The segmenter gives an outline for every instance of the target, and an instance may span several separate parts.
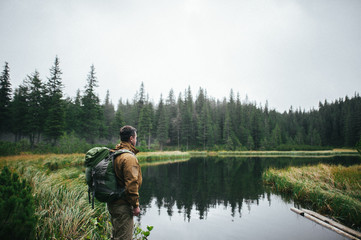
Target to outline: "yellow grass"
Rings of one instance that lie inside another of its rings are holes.
[[[344,155],[342,156],[349,155],[358,155],[357,150],[351,149],[332,149],[334,150],[311,151],[221,151],[217,152],[211,151],[193,151],[189,152],[192,156],[196,157],[207,156],[216,156],[223,157],[236,156],[259,157],[259,156],[266,157],[286,157],[290,156],[295,157],[305,157],[303,156],[312,157],[318,157]]]
[[[83,154],[76,153],[74,154],[35,154],[23,153],[23,154],[11,156],[0,156],[0,163],[6,161],[6,162],[19,161],[36,161],[40,159],[50,159],[54,157],[55,156],[59,158],[70,157],[68,156],[77,157],[82,157],[85,155]]]
[[[139,156],[157,156],[174,155],[179,155],[184,154],[184,152],[178,151],[160,151],[156,152],[141,152],[136,155]]]

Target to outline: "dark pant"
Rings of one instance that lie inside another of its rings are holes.
[[[108,206],[108,210],[111,216],[111,222],[113,227],[112,232],[112,238],[110,239],[119,240],[130,240],[132,239],[133,231],[133,215],[132,208],[131,206],[126,204],[122,205],[117,204],[113,203],[108,203],[107,206]]]

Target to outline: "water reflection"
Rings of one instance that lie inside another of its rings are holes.
[[[243,205],[246,204],[249,211],[251,210],[250,206],[255,203],[258,205],[260,199],[267,199],[270,205],[271,201],[269,190],[262,185],[262,174],[264,170],[270,167],[283,168],[290,166],[298,166],[321,163],[349,165],[355,164],[360,162],[358,157],[309,158],[261,158],[257,157],[249,158],[229,158],[209,157],[207,158],[193,158],[186,162],[180,162],[171,164],[152,166],[146,166],[142,167],[143,179],[144,179],[140,194],[141,198],[140,202],[142,209],[144,215],[155,203],[159,211],[163,208],[167,209],[168,216],[172,217],[175,211],[184,214],[184,220],[189,222],[196,215],[192,215],[192,210],[196,210],[200,219],[206,218],[209,210],[218,206],[223,206],[231,209],[231,216],[241,215]]]

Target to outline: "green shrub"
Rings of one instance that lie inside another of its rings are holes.
[[[18,142],[12,142],[0,141],[0,156],[4,156],[15,155],[22,153],[20,152],[25,152],[30,150],[31,149],[30,144],[27,140],[24,139]]]
[[[149,236],[151,231],[153,230],[153,226],[147,226],[147,230],[142,230],[142,229],[138,223],[135,223],[134,226],[133,239],[136,240],[147,240]]]
[[[34,200],[31,191],[32,190],[29,184],[25,180],[21,181],[16,173],[11,173],[9,169],[5,165],[0,175],[0,239],[34,239],[34,231],[36,223]]]
[[[89,149],[91,148],[91,145],[87,143],[84,139],[79,138],[74,132],[70,133],[71,134],[64,133],[59,140],[59,141],[56,147],[57,147],[58,152],[56,153],[84,153]]]

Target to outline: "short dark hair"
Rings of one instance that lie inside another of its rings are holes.
[[[127,142],[129,141],[131,136],[133,136],[134,137],[136,133],[137,129],[129,125],[127,125],[120,128],[120,140],[123,142]]]

